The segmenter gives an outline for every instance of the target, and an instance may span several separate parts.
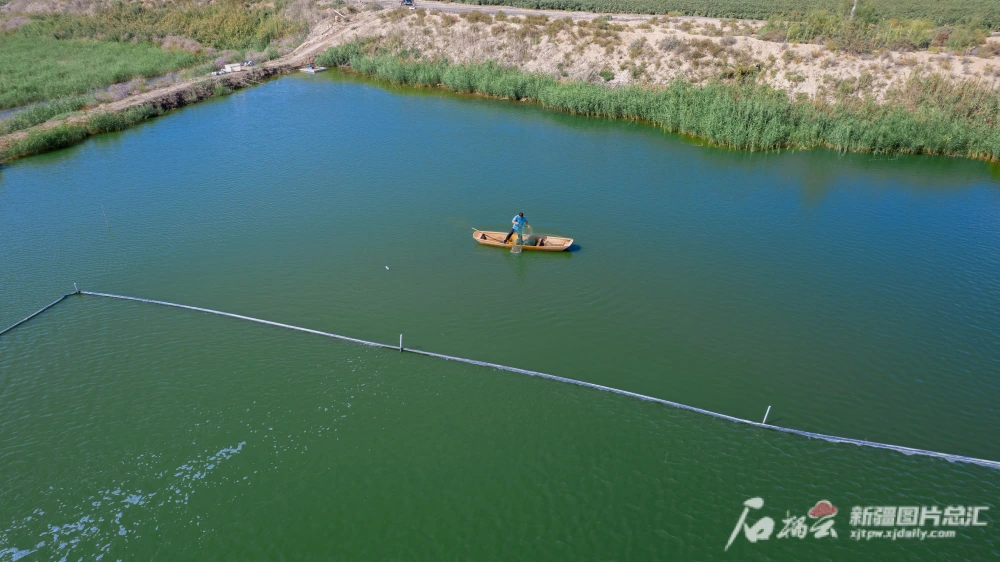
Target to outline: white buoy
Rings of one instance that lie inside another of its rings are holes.
[[[389,266],[385,266],[385,269],[388,270],[389,270]]]

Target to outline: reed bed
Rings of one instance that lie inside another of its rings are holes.
[[[0,121],[0,135],[5,135],[43,123],[55,117],[78,111],[94,101],[93,96],[78,96],[56,100],[48,103],[41,103],[30,106]]]
[[[1000,160],[1000,93],[951,86],[945,82],[916,78],[889,104],[860,99],[847,103],[828,103],[815,100],[791,101],[786,93],[756,82],[716,81],[699,87],[678,79],[661,88],[638,86],[614,88],[588,83],[559,81],[547,75],[533,74],[491,63],[465,64],[420,60],[384,53],[367,42],[339,47],[318,59],[322,64],[344,60],[354,71],[401,84],[443,87],[460,93],[473,93],[516,100],[531,100],[548,107],[584,115],[641,120],[670,131],[706,139],[717,145],[737,149],[757,150],[828,147],[840,150],[882,153],[945,154],[992,160]],[[933,83],[938,92],[925,91],[927,83]]]
[[[15,158],[48,152],[77,144],[89,136],[86,126],[77,124],[63,124],[55,127],[33,131],[23,138],[12,143],[0,151],[0,161],[7,161]]]
[[[124,130],[133,126],[144,120],[162,114],[161,110],[150,105],[141,105],[118,112],[103,112],[92,114],[84,123],[66,123],[49,128],[32,131],[23,138],[12,143],[0,151],[0,161],[38,154],[74,145],[93,135]]]
[[[86,130],[91,135],[120,131],[131,127],[142,121],[161,114],[161,110],[150,105],[140,105],[118,112],[100,112],[90,115],[86,123]]]

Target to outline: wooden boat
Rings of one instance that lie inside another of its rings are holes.
[[[318,66],[316,67],[304,67],[300,69],[303,72],[310,74],[314,74],[320,72],[326,71],[327,67]]]
[[[564,251],[570,248],[573,243],[573,239],[553,236],[544,236],[528,235],[522,237],[522,250],[527,251],[547,251],[551,252]],[[473,238],[480,244],[498,247],[511,248],[516,240],[516,234],[506,243],[502,242],[507,237],[507,232],[500,232],[473,230]]]

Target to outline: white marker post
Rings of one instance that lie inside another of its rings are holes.
[[[400,334],[399,345],[399,351],[402,352],[403,350],[403,336],[404,335]]]
[[[770,404],[767,408],[762,424],[766,424],[766,421],[771,408]]]

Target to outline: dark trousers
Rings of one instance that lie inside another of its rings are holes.
[[[511,237],[516,231],[517,233],[516,229],[511,229],[511,230],[508,234],[504,240],[504,243],[507,243]],[[520,243],[521,239],[521,235],[522,234],[518,233],[518,240]]]

